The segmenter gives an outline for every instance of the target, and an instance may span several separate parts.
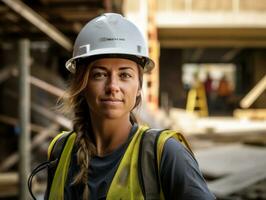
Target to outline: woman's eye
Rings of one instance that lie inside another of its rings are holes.
[[[124,79],[131,78],[132,77],[131,74],[127,73],[121,73],[120,76],[123,80]]]
[[[106,74],[101,72],[96,72],[98,73],[93,73],[93,78],[98,80],[101,79],[105,78],[107,75]]]

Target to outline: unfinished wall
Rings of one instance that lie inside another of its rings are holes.
[[[168,95],[170,103],[171,104],[175,107],[184,107],[185,105],[186,95],[183,88],[182,81],[182,51],[177,49],[161,49],[160,62],[160,100],[163,93]]]

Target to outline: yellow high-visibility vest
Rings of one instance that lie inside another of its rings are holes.
[[[144,133],[149,133],[147,126],[139,126],[137,132],[135,133],[126,150],[115,174],[107,193],[107,200],[112,200],[116,199],[123,200],[144,200],[144,196],[140,184],[138,167],[139,157],[139,152],[141,140]],[[55,173],[51,186],[49,196],[49,200],[64,200],[64,187],[66,182],[72,150],[75,142],[76,137],[76,133],[73,132],[68,138],[61,155]],[[171,137],[175,138],[182,143],[190,150],[189,146],[182,134],[172,130],[165,130],[160,133],[158,138],[157,149],[157,165],[159,170],[161,157],[164,145],[167,140]],[[54,138],[50,144],[48,150],[48,159],[55,143],[61,135],[67,133],[62,133],[62,134]],[[161,189],[157,199],[164,199],[163,194]]]

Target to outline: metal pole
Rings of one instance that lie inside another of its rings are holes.
[[[29,195],[27,185],[27,181],[30,171],[30,131],[29,127],[30,121],[30,91],[29,76],[30,54],[30,43],[28,39],[23,39],[19,41],[19,126],[20,130],[19,145],[19,159],[20,157],[19,166],[19,192],[20,200],[29,200]]]

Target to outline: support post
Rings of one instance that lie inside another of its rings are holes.
[[[20,130],[19,141],[19,159],[20,157],[19,164],[19,194],[20,200],[29,200],[29,195],[27,185],[27,181],[30,171],[30,131],[29,127],[30,121],[30,85],[29,81],[30,49],[30,43],[28,39],[23,39],[19,41],[19,126]]]

